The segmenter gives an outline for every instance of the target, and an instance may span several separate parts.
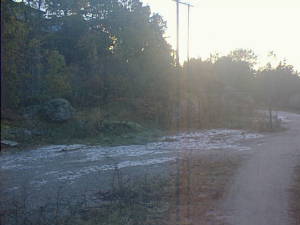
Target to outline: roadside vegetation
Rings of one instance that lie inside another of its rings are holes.
[[[179,205],[177,201],[176,192],[172,199],[171,216],[168,224],[176,224],[177,219],[180,218],[180,224],[202,224],[221,225],[225,223],[224,216],[220,208],[219,203],[223,200],[226,195],[233,178],[238,168],[244,160],[242,154],[236,153],[237,154],[227,153],[222,154],[216,153],[210,153],[206,154],[200,154],[184,158],[180,165],[180,170]],[[176,174],[174,174],[174,180],[176,180]],[[179,212],[179,216],[177,216],[177,212]]]
[[[17,146],[24,150],[26,146],[50,144],[75,144],[126,145],[150,142],[163,135],[176,132],[214,128],[226,128],[252,130],[264,132],[282,129],[280,119],[270,113],[275,109],[286,109],[300,112],[300,73],[282,59],[277,65],[267,64],[259,68],[257,55],[250,49],[234,49],[226,55],[215,54],[206,59],[196,58],[177,66],[175,52],[166,40],[165,33],[167,24],[160,15],[154,13],[139,0],[27,0],[21,1],[1,0],[1,146]],[[21,225],[97,225],[174,225],[180,218],[180,224],[202,224],[223,225],[224,221],[217,208],[218,201],[222,199],[233,176],[243,159],[239,153],[221,155],[212,153],[191,156],[187,153],[181,160],[171,165],[171,176],[128,178],[117,167],[112,178],[111,187],[106,190],[96,187],[94,191],[83,193],[77,196],[70,196],[67,189],[59,188],[55,197],[41,199],[38,206],[33,206],[30,198],[32,190],[23,190],[17,199],[7,199],[5,194],[0,193],[0,224]],[[300,214],[299,201],[295,201],[293,211],[297,221]],[[297,182],[293,189],[295,199],[299,199]],[[277,56],[271,53],[270,60]],[[262,113],[259,109],[267,111]]]
[[[74,224],[78,225],[101,224],[113,225],[134,224],[166,224],[167,220],[166,218],[170,196],[168,178],[141,177],[138,179],[128,179],[116,169],[113,179],[111,187],[107,190],[95,187],[94,191],[89,191],[75,195],[70,195],[68,190],[62,187],[57,188],[55,196],[50,199],[45,198],[38,207],[33,208],[31,204],[31,197],[29,192],[22,193],[22,199],[1,199],[0,218],[1,224],[16,225],[22,224],[25,225],[30,224],[49,225],[69,225]]]
[[[85,1],[28,0],[20,2],[9,0],[2,0],[1,5],[1,42],[2,46],[1,111],[1,138],[28,144],[41,144],[75,140],[82,141],[90,139],[98,143],[135,143],[136,140],[128,141],[128,136],[140,134],[141,139],[148,139],[148,133],[155,133],[159,130],[171,132],[181,130],[217,127],[229,127],[267,130],[267,126],[261,118],[259,125],[255,111],[258,107],[265,109],[284,108],[300,110],[300,82],[299,73],[291,66],[282,61],[276,66],[268,64],[261,68],[257,67],[257,57],[253,51],[245,49],[237,49],[224,56],[216,54],[207,59],[192,59],[181,66],[176,65],[174,51],[164,38],[167,25],[160,15],[153,13],[148,6],[144,6],[139,0]],[[143,126],[145,134],[138,128]]]
[[[58,187],[55,196],[50,199],[46,196],[41,196],[38,205],[33,206],[30,191],[25,187],[20,192],[21,196],[15,196],[14,199],[8,199],[4,194],[0,202],[0,220],[1,224],[15,225],[21,224],[25,225],[34,224],[44,225],[51,224],[69,225],[70,224],[87,225],[91,224],[95,225],[99,224],[120,225],[126,224],[131,225],[137,224],[142,225],[170,225],[175,223],[178,218],[181,224],[205,224],[222,225],[222,215],[218,210],[217,204],[224,196],[233,176],[241,162],[242,158],[240,154],[225,154],[221,157],[219,153],[202,153],[197,156],[185,155],[180,161],[171,165],[171,174],[158,176],[147,175],[138,177],[129,177],[120,170],[116,168],[111,179],[111,185],[107,190],[97,186],[92,190],[77,195],[71,194],[65,187]],[[176,181],[179,177],[180,185],[178,185]],[[176,172],[179,167],[179,173]]]
[[[300,222],[300,200],[299,202],[300,196],[300,166],[297,166],[295,169],[295,173],[293,185],[291,186],[290,193],[291,191],[290,198],[290,202],[291,216],[294,218],[295,224],[299,224]]]

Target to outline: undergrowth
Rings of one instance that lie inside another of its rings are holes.
[[[221,156],[212,154],[214,155],[204,155],[182,156],[182,159],[171,165],[171,174],[167,175],[153,176],[128,177],[116,168],[112,174],[110,187],[106,189],[94,187],[95,191],[82,193],[75,195],[71,193],[65,188],[58,188],[56,194],[47,197],[38,205],[34,204],[37,199],[32,199],[30,191],[24,191],[19,198],[14,197],[12,198],[2,195],[0,199],[0,224],[13,225],[29,225],[33,224],[46,225],[151,225],[169,225],[178,224],[182,225],[186,224],[195,225],[204,224],[219,225],[224,224],[219,219],[221,218],[217,208],[219,202],[223,197],[238,166],[240,165],[241,159],[239,155],[233,155],[225,154]]]
[[[295,225],[300,224],[300,165],[295,168],[295,180],[292,186],[291,187],[291,196],[290,200],[291,210],[291,215],[294,219],[295,223]]]

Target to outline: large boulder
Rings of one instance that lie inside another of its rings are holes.
[[[69,120],[73,118],[75,113],[75,111],[70,102],[65,99],[59,98],[55,99],[53,99],[47,102],[43,107],[42,113],[47,120],[53,122],[64,122]]]

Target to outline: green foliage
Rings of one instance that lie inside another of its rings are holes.
[[[1,199],[1,203],[5,204],[5,209],[1,208],[1,219],[5,224],[16,225],[26,222],[26,224],[34,224],[45,225],[49,224],[72,225],[138,225],[147,225],[168,224],[170,207],[173,202],[172,197],[173,185],[172,178],[164,174],[153,176],[146,175],[130,176],[125,176],[117,166],[112,173],[109,187],[105,188],[101,185],[96,186],[94,190],[70,194],[68,188],[59,187],[55,192],[55,197],[51,199],[42,197],[37,209],[32,207],[30,203],[31,198],[30,193],[25,189],[22,194],[26,200],[21,201],[9,197]],[[100,175],[96,174],[93,179],[101,179]]]
[[[300,78],[299,73],[297,73],[291,65],[288,65],[284,62],[280,62],[276,68],[273,68],[269,65],[261,69],[257,72],[253,87],[253,96],[256,101],[261,104],[268,106],[269,109],[283,109],[296,110],[300,107],[297,101],[293,101],[294,96],[300,95]]]
[[[45,76],[44,83],[45,81],[45,96],[52,97],[52,98],[65,97],[70,96],[71,92],[71,87],[69,82],[70,78],[70,76],[65,64],[64,57],[60,55],[58,51],[49,51],[48,53],[47,51],[45,66],[46,67]]]
[[[18,3],[10,0],[3,0],[1,4],[3,30],[2,34],[3,54],[2,101],[4,107],[18,110],[29,105],[40,104],[51,98],[67,98],[78,109],[107,108],[111,105],[116,106],[109,119],[119,121],[123,119],[133,120],[167,128],[200,128],[222,123],[240,115],[251,115],[257,105],[271,105],[275,107],[290,107],[298,102],[296,98],[300,93],[299,74],[290,66],[283,62],[276,68],[267,67],[256,71],[257,57],[252,50],[238,49],[225,56],[216,55],[205,61],[198,59],[192,59],[179,68],[175,67],[172,48],[164,38],[166,23],[159,14],[151,14],[149,6],[145,6],[138,0],[110,1],[82,0],[46,0],[43,7],[46,11],[41,11],[41,0],[30,0]]]
[[[23,79],[20,75],[24,69],[25,63],[25,54],[26,46],[24,42],[28,35],[28,25],[21,21],[17,17],[22,9],[12,7],[13,4],[9,1],[1,1],[1,62],[2,60],[6,63],[1,64],[2,70],[1,72],[2,76],[1,83],[5,83],[5,86],[1,84],[1,98],[3,105],[8,106],[12,108],[16,108],[20,102],[20,88],[22,84]]]

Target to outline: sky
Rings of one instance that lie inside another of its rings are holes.
[[[287,63],[293,65],[296,70],[300,71],[300,0],[182,0],[182,2],[188,2],[195,5],[191,10],[191,21],[190,42],[191,48],[190,53],[191,57],[200,57],[203,59],[209,58],[210,54],[218,53],[224,55],[237,48],[252,49],[259,57],[262,66],[270,61],[275,65],[281,60],[285,59]],[[159,13],[167,23],[168,28],[166,34],[167,39],[175,50],[176,44],[176,3],[172,0],[141,0],[145,5],[149,5],[153,13]],[[187,33],[187,6],[180,5],[180,54],[181,62],[186,59]],[[270,51],[274,51],[277,57],[269,58],[267,56]]]

